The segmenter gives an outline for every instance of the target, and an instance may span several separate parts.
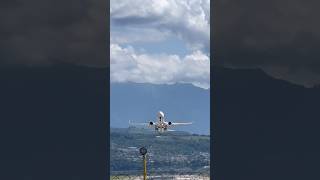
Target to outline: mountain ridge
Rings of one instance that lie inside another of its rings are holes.
[[[276,79],[260,72],[244,70],[231,70],[226,68],[220,69],[213,69],[213,77],[212,81],[215,88],[212,89],[213,94],[212,109],[211,109],[215,132],[214,156],[217,166],[215,170],[217,179],[243,179],[252,180],[259,179],[263,180],[272,179],[309,179],[305,177],[320,177],[315,171],[310,170],[317,166],[316,162],[320,160],[320,156],[316,152],[320,151],[320,144],[316,142],[320,134],[318,130],[320,115],[317,108],[320,107],[320,93],[319,88],[308,88],[281,80]],[[293,176],[292,172],[297,172]]]

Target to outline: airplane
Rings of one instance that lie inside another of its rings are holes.
[[[193,123],[191,122],[176,122],[166,121],[165,116],[165,114],[161,111],[159,111],[157,115],[157,119],[156,122],[153,122],[151,121],[147,123],[132,123],[129,119],[129,125],[145,125],[149,127],[153,127],[155,130],[156,131],[161,133],[167,131],[175,131],[167,128],[169,128],[173,126],[182,125],[189,125]]]

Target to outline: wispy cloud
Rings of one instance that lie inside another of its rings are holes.
[[[112,30],[110,33],[110,39],[111,43],[122,44],[126,44],[135,43],[140,42],[138,43],[150,42],[155,43],[163,41],[167,38],[169,38],[170,34],[169,32],[161,31],[160,31],[156,29],[148,28],[143,28],[145,29],[131,27],[127,27],[125,28],[121,28],[121,30]]]

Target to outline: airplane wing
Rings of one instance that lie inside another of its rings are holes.
[[[174,123],[171,123],[171,125],[189,125],[193,123],[191,122],[178,122]]]
[[[136,126],[134,125],[143,126],[147,126],[151,124],[147,123],[142,123],[132,122],[130,119],[129,121],[129,125]]]

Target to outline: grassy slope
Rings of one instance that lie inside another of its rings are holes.
[[[111,171],[137,171],[141,170],[141,158],[139,154],[138,149],[143,146],[148,149],[148,168],[151,170],[173,171],[173,169],[179,171],[203,171],[204,166],[209,166],[210,140],[210,136],[204,136],[194,135],[183,132],[168,132],[160,135],[152,131],[145,130],[134,128],[128,129],[111,129]]]

